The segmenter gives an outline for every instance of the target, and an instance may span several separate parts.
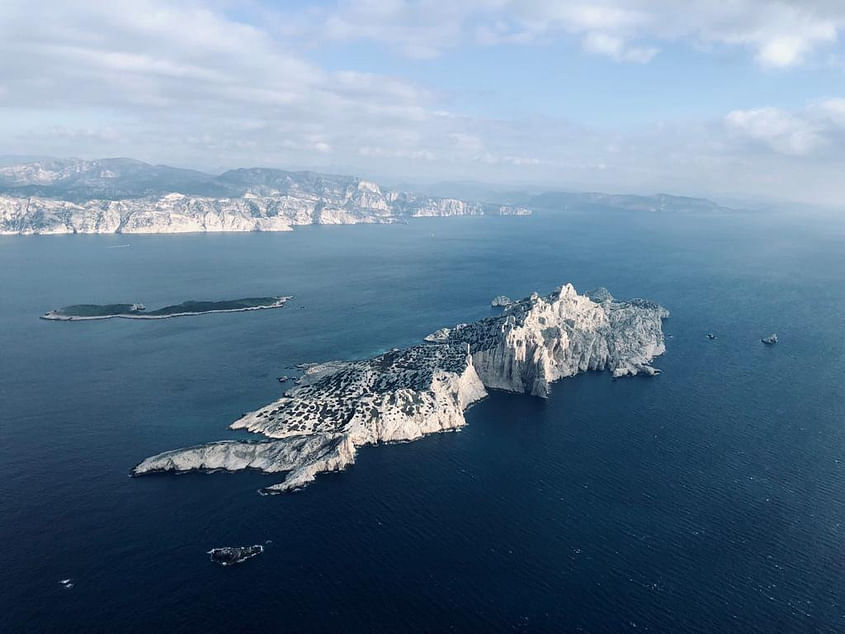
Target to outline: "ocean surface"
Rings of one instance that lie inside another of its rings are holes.
[[[845,222],[791,215],[673,216],[606,212],[513,218],[432,219],[391,226],[306,227],[291,233],[206,235],[1,237],[0,249],[0,632],[96,632],[844,632],[845,615]],[[226,429],[237,417],[280,396],[277,378],[304,362],[358,358],[414,343],[436,328],[487,316],[491,297],[546,292],[569,280],[581,291],[604,285],[618,298],[647,297],[669,307],[667,354],[656,361],[660,377],[614,380],[603,372],[558,382],[548,400],[498,393],[469,410],[467,428],[409,443],[362,448],[355,465],[293,494],[262,498],[256,489],[282,479],[253,472],[128,478],[131,467],[152,453],[208,441],[245,436]],[[284,309],[149,321],[45,322],[37,317],[49,309],[80,303],[142,302],[149,306],[277,294],[296,296]],[[239,566],[220,568],[205,553],[214,546],[267,543],[266,553]],[[770,348],[759,341],[772,331],[781,341]]]

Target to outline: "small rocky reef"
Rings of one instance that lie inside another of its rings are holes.
[[[254,546],[230,547],[232,546],[214,548],[209,551],[210,560],[223,566],[227,566],[241,563],[264,552],[264,547],[261,545],[253,545]]]

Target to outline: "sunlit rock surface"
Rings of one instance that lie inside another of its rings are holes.
[[[456,429],[466,424],[464,410],[487,395],[488,388],[547,397],[551,382],[589,370],[610,370],[615,377],[658,373],[649,363],[665,351],[662,323],[669,311],[648,300],[617,301],[603,288],[580,296],[569,283],[548,296],[533,295],[507,306],[501,314],[474,322],[440,330],[425,338],[426,343],[359,361],[335,361],[307,366],[304,375],[279,400],[245,415],[230,426],[234,429],[245,429],[271,439],[257,442],[223,441],[162,453],[142,461],[133,471],[133,475],[168,472],[256,469],[268,473],[286,472],[285,480],[262,490],[271,494],[305,486],[320,472],[339,470],[354,461],[356,447],[368,444],[412,440],[429,433]]]
[[[37,164],[0,168],[0,182],[9,193],[0,195],[0,234],[147,233],[289,231],[298,225],[326,224],[389,223],[413,217],[475,215],[527,215],[528,209],[444,198],[429,198],[401,192],[383,192],[377,184],[355,178],[268,170],[233,170],[199,185],[191,181],[184,186],[197,191],[233,191],[229,197],[172,192],[131,197],[79,198],[79,192],[112,193],[106,186],[109,172],[94,162],[79,162],[77,166],[62,163],[49,169]],[[87,174],[86,169],[95,173],[83,180],[79,189],[55,187],[71,177]],[[116,192],[139,192],[137,186],[122,181],[124,189],[116,188]],[[22,195],[33,190],[35,195]]]
[[[551,382],[588,370],[611,370],[614,376],[652,374],[656,371],[647,364],[665,351],[661,320],[669,315],[667,310],[647,300],[615,301],[605,289],[598,289],[586,295],[579,295],[570,283],[549,296],[535,295],[505,307],[503,314],[435,333],[440,342],[469,344],[476,369],[486,387],[546,397]]]

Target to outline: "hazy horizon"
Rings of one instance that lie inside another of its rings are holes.
[[[611,184],[605,187],[585,185],[580,187],[551,182],[474,180],[466,179],[415,180],[412,174],[403,179],[381,179],[354,166],[343,166],[327,167],[300,165],[280,165],[236,164],[218,167],[206,167],[182,164],[150,162],[129,156],[63,156],[41,155],[0,155],[0,167],[4,167],[48,161],[81,160],[85,161],[126,160],[139,161],[154,166],[163,166],[200,172],[212,176],[218,176],[230,170],[245,169],[272,169],[290,172],[311,172],[337,176],[348,176],[376,182],[382,188],[398,190],[412,190],[434,195],[434,190],[453,187],[485,190],[491,194],[500,193],[516,193],[535,194],[559,192],[564,193],[594,193],[645,196],[667,195],[685,198],[697,198],[710,200],[722,206],[748,206],[742,208],[776,208],[787,209],[795,206],[810,207],[830,210],[837,205],[815,204],[792,200],[753,195],[745,196],[715,193],[707,194],[694,191],[676,191],[633,187],[625,189],[614,188]],[[473,197],[456,193],[454,197]]]

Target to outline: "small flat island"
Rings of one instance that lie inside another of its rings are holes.
[[[276,296],[217,301],[199,301],[191,300],[150,311],[142,304],[111,304],[105,305],[87,304],[73,305],[50,311],[40,317],[45,320],[66,321],[108,319],[113,318],[140,319],[162,319],[174,317],[191,316],[213,313],[239,312],[283,307],[291,298],[290,296]]]

